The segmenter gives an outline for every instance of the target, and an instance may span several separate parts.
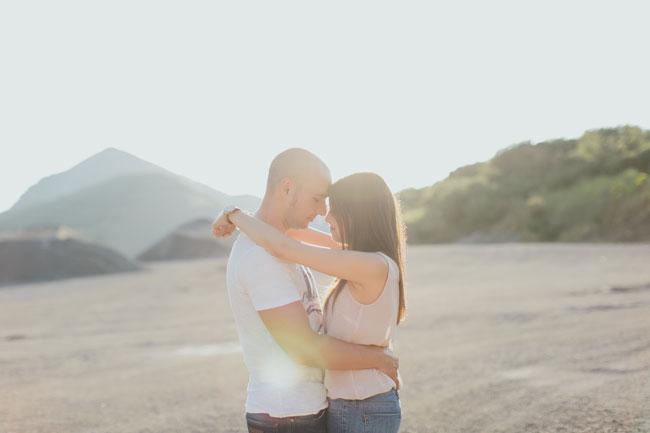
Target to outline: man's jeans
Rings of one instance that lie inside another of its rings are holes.
[[[324,409],[316,414],[303,416],[299,416],[279,418],[260,413],[246,413],[246,419],[249,433],[327,433],[327,409]]]

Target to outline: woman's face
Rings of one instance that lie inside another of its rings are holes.
[[[329,225],[333,240],[337,242],[341,242],[339,226],[336,220],[332,214],[331,209],[327,214],[325,218],[326,221]]]

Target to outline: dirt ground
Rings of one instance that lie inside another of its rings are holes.
[[[400,393],[403,411],[402,432],[635,432],[650,432],[650,245],[460,245],[410,247],[408,265],[408,319],[399,331],[396,347],[400,356],[404,386]],[[225,259],[153,264],[141,272],[1,288],[0,293],[0,433],[155,432],[245,432],[243,409],[247,377],[225,291]]]

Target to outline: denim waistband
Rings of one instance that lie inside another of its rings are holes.
[[[274,417],[266,413],[246,413],[246,417],[254,418],[259,421],[286,421],[291,420],[294,422],[302,422],[300,421],[309,422],[321,418],[327,410],[327,408],[325,408],[314,414],[302,415],[298,416],[280,417]]]
[[[371,396],[365,399],[354,400],[346,399],[340,399],[342,398],[334,399],[328,398],[328,402],[332,402],[343,401],[352,403],[353,402],[361,403],[368,402],[391,401],[399,401],[399,391],[393,388],[385,392]]]

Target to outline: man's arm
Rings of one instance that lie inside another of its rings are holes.
[[[281,347],[298,363],[325,369],[341,370],[377,369],[387,374],[397,383],[397,376],[398,360],[394,356],[387,354],[385,348],[376,346],[366,346],[349,343],[324,335],[318,334],[311,329],[305,310],[300,301],[297,301],[280,307],[258,311],[266,327]]]

